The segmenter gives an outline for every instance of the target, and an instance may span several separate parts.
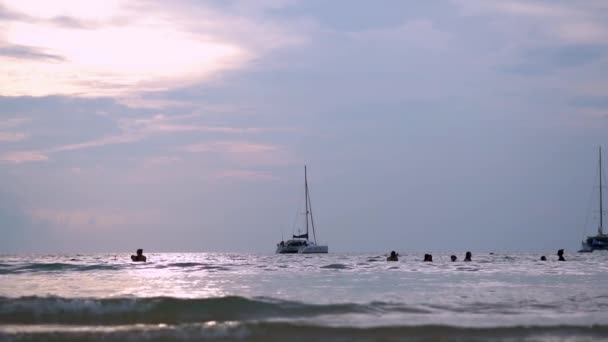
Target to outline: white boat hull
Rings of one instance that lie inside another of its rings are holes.
[[[328,253],[328,246],[324,245],[317,245],[310,241],[296,240],[290,240],[285,243],[284,242],[277,244],[276,254],[311,254]]]

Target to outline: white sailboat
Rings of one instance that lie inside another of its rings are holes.
[[[608,234],[605,234],[603,228],[603,213],[604,215],[603,206],[603,181],[602,183],[603,175],[602,160],[601,145],[599,151],[599,223],[598,230],[597,234],[593,236],[589,236],[582,241],[582,249],[578,252],[592,252],[595,250],[608,250]]]
[[[276,253],[279,254],[293,254],[298,253],[302,254],[321,253],[328,253],[328,245],[318,245],[316,239],[316,234],[309,193],[307,178],[307,169],[305,165],[305,234],[292,235],[292,239],[286,241],[282,241],[277,244]],[[309,225],[312,230],[312,239],[309,238]]]

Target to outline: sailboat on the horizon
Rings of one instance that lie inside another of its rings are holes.
[[[278,242],[276,252],[278,254],[294,254],[299,253],[303,254],[320,253],[328,253],[328,245],[317,245],[314,221],[312,214],[307,178],[307,171],[306,166],[304,167],[305,173],[305,233],[301,234],[293,235],[291,240]],[[312,239],[309,239],[309,222],[312,229]]]
[[[595,250],[608,250],[608,234],[605,234],[603,228],[603,185],[602,183],[603,177],[602,160],[601,145],[599,148],[599,222],[598,231],[597,235],[593,236],[589,236],[584,240],[582,242],[582,249],[578,252],[592,252]]]

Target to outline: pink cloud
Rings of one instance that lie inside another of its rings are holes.
[[[27,138],[28,136],[27,134],[19,132],[9,133],[11,132],[0,132],[0,142],[14,142],[23,140]]]
[[[14,127],[19,126],[23,124],[31,121],[31,119],[24,117],[11,117],[13,118],[9,118],[2,120],[0,120],[0,129],[2,129]]]
[[[10,163],[14,163],[16,164],[28,162],[35,162],[46,161],[49,159],[47,155],[39,151],[18,151],[14,152],[7,152],[1,155],[0,156],[0,161]]]

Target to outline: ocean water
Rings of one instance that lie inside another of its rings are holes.
[[[43,256],[0,256],[0,341],[98,341],[179,341],[198,340],[221,341],[453,341],[608,341],[608,253],[566,254],[567,262],[559,262],[550,254],[549,261],[541,262],[536,254],[473,254],[473,262],[450,262],[449,255],[434,255],[434,263],[422,263],[423,254],[401,255],[399,262],[385,262],[385,255],[374,254],[281,255],[267,254],[174,253],[148,254],[148,263],[131,263],[128,254],[51,255]]]

